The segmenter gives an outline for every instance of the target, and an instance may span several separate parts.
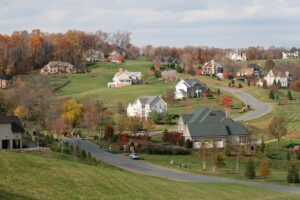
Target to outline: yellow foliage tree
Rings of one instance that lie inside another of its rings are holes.
[[[21,120],[21,122],[22,120],[25,127],[26,125],[25,121],[28,121],[29,116],[30,118],[30,113],[28,109],[25,107],[21,105],[17,106],[14,110],[14,115],[20,118]]]
[[[260,176],[264,177],[266,180],[266,177],[271,175],[269,164],[267,160],[266,160],[262,162],[259,167],[259,172],[258,172]]]
[[[79,121],[83,116],[84,109],[82,104],[79,104],[73,99],[69,100],[63,105],[62,115],[60,116],[67,118],[69,120],[73,127],[75,127],[78,123]]]

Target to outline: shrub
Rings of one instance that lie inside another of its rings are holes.
[[[90,166],[92,159],[92,157],[90,152],[88,152],[87,157],[87,162]]]
[[[179,146],[183,147],[185,144],[185,140],[183,136],[179,141],[178,144],[179,142]],[[300,154],[299,153],[299,155],[300,155]]]
[[[287,160],[290,161],[291,157],[290,151],[288,151],[286,157]]]
[[[293,100],[293,99],[290,89],[288,92],[288,98],[289,100]]]
[[[264,154],[266,157],[271,157],[272,155],[271,150],[269,145],[267,143]]]
[[[249,159],[247,163],[246,169],[244,174],[246,178],[247,177],[248,179],[252,179],[256,176],[255,169],[255,165],[252,159]]]
[[[242,88],[243,87],[241,83],[239,83],[239,88]]]
[[[230,149],[229,145],[225,145],[227,146],[225,147],[223,152],[225,156],[228,156],[228,158],[231,154],[231,147]]]
[[[80,152],[79,147],[77,144],[74,151],[75,156],[79,157],[80,156]]]
[[[86,160],[87,155],[85,151],[86,150],[82,150],[80,154],[80,159],[82,160]]]
[[[292,165],[290,169],[288,170],[287,181],[289,183],[294,183],[292,184],[299,183],[299,174],[298,169],[294,166],[296,165]]]
[[[172,120],[173,116],[168,113],[166,113],[166,114],[163,118],[163,122],[169,124],[173,121]]]
[[[154,75],[156,78],[160,78],[161,76],[161,72],[157,70],[155,70]]]
[[[265,149],[265,145],[264,138],[262,138],[262,140],[260,148],[260,152],[263,153],[264,153]]]
[[[269,165],[268,161],[264,161],[260,164],[258,174],[259,172],[259,176],[261,176],[265,178],[271,174]]]
[[[269,94],[269,99],[275,99],[274,92],[271,90]]]
[[[248,87],[249,86],[251,85],[251,81],[249,79],[247,82]]]
[[[213,164],[218,168],[226,166],[225,165],[223,157],[224,156],[220,153],[219,153],[215,155],[213,159]]]
[[[192,148],[193,146],[193,142],[192,141],[188,139],[187,141],[186,139],[186,148]]]

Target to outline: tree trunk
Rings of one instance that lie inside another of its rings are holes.
[[[279,148],[279,144],[280,138],[277,138],[277,148]]]
[[[237,155],[236,164],[236,172],[240,171],[239,170],[239,155]]]

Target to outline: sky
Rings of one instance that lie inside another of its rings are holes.
[[[126,30],[132,33],[131,38],[133,44],[141,47],[150,44],[154,46],[168,46],[183,47],[189,45],[228,48],[244,48],[250,46],[263,46],[267,48],[272,45],[289,48],[295,46],[300,48],[300,0],[0,0],[0,34],[10,34],[16,30],[25,30],[30,31],[37,28],[44,32],[65,32],[71,29],[82,30],[88,32],[93,32],[100,29],[105,32],[112,33],[118,30]]]

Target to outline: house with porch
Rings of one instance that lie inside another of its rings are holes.
[[[215,60],[211,60],[211,61],[205,63],[204,65],[201,73],[204,75],[218,76],[219,78],[223,78],[223,66],[222,66],[217,62]]]
[[[11,149],[22,148],[23,144],[22,143],[22,136],[25,131],[21,122],[19,118],[15,116],[6,116],[5,114],[1,113],[0,114],[0,150],[5,149]]]
[[[211,149],[212,145],[212,141],[215,141],[215,146],[218,148],[224,148],[227,144],[239,146],[240,145],[245,145],[247,148],[250,143],[250,133],[243,125],[238,122],[232,120],[229,116],[229,114],[222,111],[216,111],[205,107],[201,107],[194,112],[190,114],[185,114],[181,115],[178,121],[178,131],[183,133],[185,140],[191,140],[194,144],[194,148],[200,148],[201,144],[201,141],[204,141],[206,146]]]
[[[142,82],[142,73],[140,72],[130,72],[126,70],[123,70],[123,68],[120,68],[118,72],[114,75],[113,82],[109,82],[108,84],[108,88],[112,88],[128,86],[137,84],[141,84]]]
[[[133,116],[139,117],[146,120],[150,113],[155,111],[162,115],[165,115],[167,111],[167,103],[159,96],[140,96],[142,97],[138,97],[134,102],[130,103],[129,104],[127,108],[127,115],[131,117],[135,117]]]
[[[176,85],[175,96],[176,99],[190,98],[194,98],[203,97],[203,95],[205,92],[209,92],[210,90],[205,83],[201,83],[199,80],[195,79],[183,79]]]

